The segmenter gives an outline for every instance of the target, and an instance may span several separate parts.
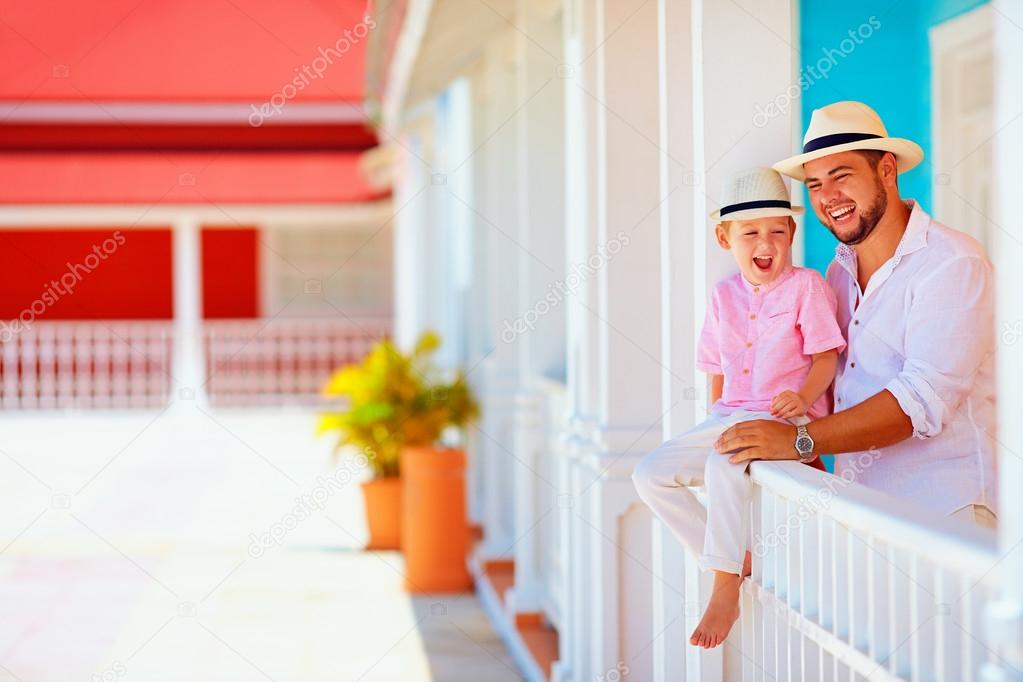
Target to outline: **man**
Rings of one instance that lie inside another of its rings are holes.
[[[765,420],[740,423],[723,432],[715,447],[734,462],[759,459],[801,459],[824,453],[836,454],[836,474],[852,471],[851,479],[941,513],[961,517],[992,528],[995,524],[994,292],[992,267],[979,244],[969,236],[933,221],[916,202],[900,199],[897,175],[919,164],[923,150],[912,141],[890,137],[877,113],[860,102],[839,102],[814,111],[804,142],[803,153],[775,164],[774,169],[805,182],[815,214],[840,242],[826,278],[838,297],[838,320],[849,344],[840,358],[834,389],[835,413],[801,427]],[[869,458],[854,455],[877,449]],[[853,468],[853,461],[872,463]]]

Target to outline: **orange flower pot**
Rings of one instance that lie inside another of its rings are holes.
[[[466,462],[465,451],[454,449],[410,448],[402,450],[403,511],[402,530],[402,546],[406,563],[406,589],[412,592],[460,592],[468,589],[472,582],[465,563],[470,534],[467,518],[464,481]]]
[[[401,548],[402,497],[403,493],[402,481],[400,477],[386,477],[371,480],[361,484],[364,500],[366,520],[369,533],[367,549],[378,550],[392,550]]]

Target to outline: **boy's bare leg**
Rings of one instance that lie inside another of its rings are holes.
[[[739,602],[739,592],[743,578],[751,574],[751,555],[748,551],[745,556],[741,576],[721,571],[714,571],[714,582],[711,598],[703,617],[691,636],[690,643],[696,646],[711,648],[718,646],[725,640],[731,628],[740,615]]]
[[[733,625],[740,615],[739,602],[739,591],[743,576],[721,571],[714,571],[714,583],[711,597],[702,619],[690,637],[690,643],[696,646],[711,648],[718,646],[724,641]]]

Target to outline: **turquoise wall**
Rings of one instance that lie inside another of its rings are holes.
[[[801,97],[801,111],[805,129],[813,109],[840,100],[860,100],[874,108],[883,119],[890,135],[909,138],[921,144],[925,152],[925,161],[899,179],[902,197],[918,199],[926,210],[930,210],[932,169],[929,163],[931,146],[930,101],[931,77],[928,31],[933,26],[984,4],[987,0],[867,0],[846,3],[829,0],[802,0],[800,4],[802,76],[806,81]],[[804,237],[806,264],[823,272],[832,258],[836,241],[808,209]],[[849,40],[850,30],[862,37],[856,42]],[[803,203],[808,206],[804,188]]]

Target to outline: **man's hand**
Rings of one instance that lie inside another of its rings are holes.
[[[734,464],[752,460],[794,460],[799,458],[795,448],[796,426],[770,420],[755,420],[736,424],[724,431],[715,444],[715,449],[723,455],[731,454],[729,461]]]
[[[786,390],[775,396],[771,403],[770,412],[773,416],[784,419],[791,419],[792,417],[805,415],[810,410],[810,403],[796,391]]]

